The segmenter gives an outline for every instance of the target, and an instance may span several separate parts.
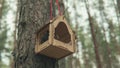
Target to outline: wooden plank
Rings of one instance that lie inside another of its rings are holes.
[[[66,44],[55,39],[53,39],[53,46],[56,46],[63,49],[73,52],[73,49],[71,45],[67,44]]]

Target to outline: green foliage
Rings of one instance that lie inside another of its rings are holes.
[[[1,53],[5,51],[8,50],[5,46],[7,38],[7,34],[8,28],[7,30],[7,25],[4,21],[4,25],[2,22],[2,26],[0,32],[0,62],[2,65],[2,59],[1,61],[2,57],[1,54],[3,54]],[[0,67],[2,67],[1,64]],[[4,65],[5,65],[5,64],[4,63]]]
[[[2,51],[5,47],[5,45],[7,37],[7,27],[6,29],[7,25],[5,23],[5,26],[3,26],[0,32],[0,42],[1,40],[0,47],[0,51]]]
[[[0,68],[8,68],[7,65],[2,62],[2,59],[5,58],[1,55],[4,53],[8,53],[10,52],[10,49],[6,47],[7,41],[8,37],[7,39],[8,35],[8,29],[9,31],[8,26],[8,25],[6,21],[7,15],[9,9],[9,5],[7,0],[2,0],[4,1],[3,3],[2,14],[1,18],[2,16],[2,18],[0,22],[0,28],[1,26],[0,31]],[[6,57],[10,57],[6,54],[5,56]]]
[[[7,14],[9,9],[10,11],[10,7],[7,0],[2,0],[4,1],[3,4],[4,2],[3,7],[2,14],[2,18],[6,18],[5,17]]]
[[[120,61],[118,59],[120,56],[120,27],[120,23],[115,24],[117,23],[115,22],[119,22],[114,15],[118,12],[108,12],[113,10],[115,5],[114,5],[111,3],[115,1],[109,0],[90,0],[88,4],[89,4],[90,12],[90,13],[92,16],[92,23],[94,24],[93,28],[94,27],[96,38],[98,45],[99,48],[98,49],[100,56],[100,60],[101,58],[103,68],[119,68],[120,66]],[[76,36],[77,34],[78,44],[79,42],[77,49],[80,45],[82,49],[83,50],[77,50],[80,51],[76,54],[78,54],[82,52],[82,55],[79,57],[81,63],[82,60],[81,68],[94,68],[92,67],[96,66],[96,58],[92,41],[91,34],[89,26],[90,25],[80,25],[84,23],[85,24],[89,21],[88,20],[86,16],[87,13],[85,12],[86,10],[83,11],[83,7],[85,8],[84,5],[81,5],[85,2],[82,0],[75,0],[77,1],[72,2],[77,4],[72,4],[68,7],[74,6],[73,7],[74,10],[72,10],[69,15],[69,17],[71,13],[72,15],[72,11],[75,11],[73,12],[75,16],[70,19],[70,22],[75,19],[75,23],[72,23],[71,25],[76,31],[76,27],[73,26],[74,24],[79,23],[77,27],[78,27]],[[78,1],[79,1],[80,5],[78,3],[75,2]],[[79,7],[75,7],[79,5]],[[113,13],[113,16],[109,16],[112,15]],[[76,11],[79,10],[79,12]],[[79,21],[76,20],[80,19],[79,20]],[[81,58],[80,58],[81,56],[83,57]],[[68,0],[66,1],[69,2]],[[81,16],[78,16],[79,15]]]

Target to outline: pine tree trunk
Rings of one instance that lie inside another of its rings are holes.
[[[111,58],[110,55],[111,55],[110,48],[109,48],[109,43],[107,42],[107,39],[106,39],[105,28],[103,27],[103,22],[104,22],[109,20],[107,20],[107,17],[105,16],[106,14],[104,10],[105,7],[104,7],[104,1],[103,0],[100,0],[98,2],[99,3],[99,12],[100,12],[100,16],[102,21],[101,23],[101,29],[104,31],[103,35],[105,39],[105,43],[106,45],[104,46],[105,52],[101,54],[103,54],[103,65],[102,66],[106,68],[112,68]],[[114,2],[113,0],[112,0]],[[102,9],[101,8],[102,8]],[[102,42],[101,43],[102,43]],[[102,45],[102,44],[101,45]]]
[[[93,19],[90,14],[89,7],[88,3],[87,5],[88,1],[89,0],[84,0],[85,2],[87,12],[89,20],[88,18],[89,22],[89,24],[90,28],[93,41],[95,54],[97,63],[97,68],[102,68],[101,62],[98,49],[98,45],[96,37],[94,30],[94,27],[92,22],[94,21],[92,21]]]
[[[35,48],[36,31],[41,28],[46,24],[49,22],[50,18],[50,5],[49,0],[19,0],[19,15],[18,32],[18,36],[17,43],[16,48],[15,46],[13,53],[14,59],[15,65],[14,63],[14,68],[58,68],[57,60],[38,54],[35,54],[34,50]],[[55,14],[53,10],[53,15]],[[53,2],[55,2],[54,0]]]

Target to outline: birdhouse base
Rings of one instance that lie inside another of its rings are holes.
[[[49,44],[49,41],[47,41],[41,45],[41,47],[38,47],[38,49],[36,53],[39,53],[43,55],[51,57],[51,58],[56,58],[56,59],[59,59],[69,55],[73,53],[72,50],[65,48],[65,47],[60,45],[62,42],[59,42],[59,41],[57,42],[59,45],[51,45]],[[66,46],[69,46],[69,45],[66,45]],[[65,44],[63,43],[63,44]]]

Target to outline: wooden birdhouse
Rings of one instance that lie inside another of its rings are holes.
[[[37,33],[36,43],[35,48],[35,53],[45,55],[49,57],[56,58],[54,59],[59,59],[69,55],[73,53],[74,51],[75,53],[75,36],[69,25],[64,17],[65,16],[59,16],[50,21],[50,23],[49,23],[39,30]]]

